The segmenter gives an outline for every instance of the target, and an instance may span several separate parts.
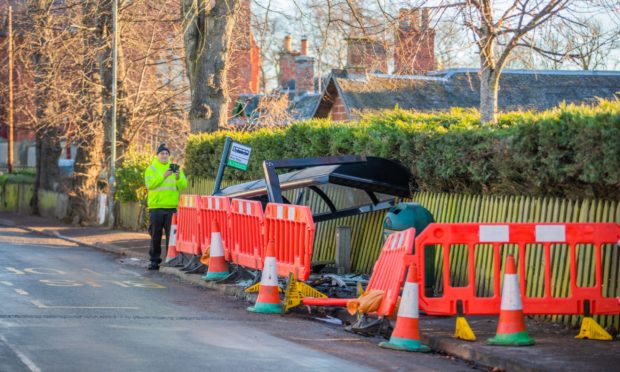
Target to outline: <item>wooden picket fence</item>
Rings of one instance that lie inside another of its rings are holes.
[[[417,202],[431,211],[437,222],[507,222],[611,222],[620,223],[620,203],[602,200],[583,200],[579,201],[556,198],[537,198],[521,196],[489,196],[422,192],[414,195],[409,201]],[[351,226],[351,256],[352,272],[370,273],[379,254],[382,243],[382,222],[386,211],[379,211],[317,223],[316,228],[313,261],[333,261],[335,257],[336,231],[337,226]],[[604,295],[611,297],[620,296],[620,249],[614,245],[603,247],[603,267]],[[568,296],[568,247],[557,245],[552,250],[552,281],[554,296]],[[527,295],[541,296],[543,288],[543,246],[530,246],[526,258],[526,264],[528,268]],[[484,296],[492,295],[492,258],[490,249],[479,249],[475,256],[477,270],[476,283],[478,294]],[[579,246],[577,254],[579,263],[577,280],[579,285],[594,284],[594,258],[588,246]],[[454,246],[450,256],[453,285],[463,284],[466,279],[467,258],[465,247]],[[300,190],[284,192],[284,196],[291,202],[310,206],[313,213],[326,212],[328,206],[313,192],[301,194]],[[327,193],[337,207],[344,206],[363,200],[363,194],[336,186],[321,186],[322,190]],[[213,191],[214,179],[192,179],[185,193],[206,195]],[[620,316],[604,316],[597,319],[605,326],[613,325],[616,329],[620,329]],[[574,324],[579,321],[579,317],[567,316],[554,316],[550,319],[568,324]],[[438,275],[443,266],[441,248],[437,248],[435,267]],[[516,247],[508,245],[502,247],[502,256],[516,252]],[[443,286],[441,274],[436,276],[436,291],[440,293]],[[224,187],[233,183],[225,182]]]

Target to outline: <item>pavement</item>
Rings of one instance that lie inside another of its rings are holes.
[[[530,334],[536,341],[536,345],[531,347],[494,347],[486,345],[485,341],[494,335],[497,324],[495,318],[485,317],[472,317],[468,319],[478,338],[473,343],[452,338],[454,330],[454,318],[422,316],[420,323],[422,341],[431,347],[435,352],[444,354],[495,370],[518,371],[563,371],[569,369],[587,371],[616,370],[620,362],[620,343],[617,338],[612,342],[573,339],[579,329],[528,317],[526,321]],[[149,236],[145,233],[128,232],[113,230],[102,227],[74,227],[65,225],[54,219],[0,212],[0,225],[19,227],[40,234],[62,239],[79,245],[92,247],[119,255],[125,260],[144,266],[148,257]],[[252,301],[254,297],[243,293],[241,287],[233,284],[218,284],[201,280],[199,275],[188,275],[174,268],[162,268],[160,275],[175,276],[185,282],[198,286],[215,290],[225,295],[234,297],[237,302]],[[308,329],[315,327],[317,322],[304,321],[308,322]],[[300,317],[300,313],[284,317]],[[376,344],[381,340],[376,336]]]

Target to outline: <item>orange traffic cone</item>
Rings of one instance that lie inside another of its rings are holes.
[[[167,255],[165,261],[166,263],[170,263],[173,260],[177,258],[178,254],[176,247],[177,224],[176,218],[176,214],[173,214],[171,223],[170,238],[168,242]]]
[[[407,278],[400,303],[396,324],[389,341],[380,343],[379,346],[383,348],[406,351],[429,352],[430,348],[420,343],[419,324],[419,309],[418,305],[419,293],[419,286],[417,276],[417,268],[414,262],[409,269]]]
[[[221,234],[217,222],[213,219],[212,228],[209,263],[207,275],[203,276],[203,280],[210,281],[223,279],[229,275],[228,266],[225,260]]]
[[[487,343],[491,345],[510,346],[526,346],[533,345],[535,342],[529,335],[526,329],[523,314],[523,310],[519,285],[519,278],[516,271],[515,261],[513,255],[508,255],[506,268],[502,292],[500,316],[496,336],[492,338],[488,339]]]
[[[259,313],[282,313],[282,306],[280,302],[278,287],[278,280],[276,266],[275,250],[273,241],[269,241],[267,245],[259,292],[255,306],[246,308],[249,311]]]

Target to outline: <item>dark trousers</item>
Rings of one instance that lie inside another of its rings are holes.
[[[170,239],[170,232],[172,217],[176,210],[177,209],[151,209],[149,212],[149,225],[148,230],[151,237],[151,244],[149,252],[151,262],[159,265],[162,261],[161,256],[161,243],[163,230],[165,229],[166,239],[166,252],[168,247],[168,243]]]

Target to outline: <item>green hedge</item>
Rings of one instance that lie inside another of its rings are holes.
[[[215,176],[226,135],[251,146],[253,150],[248,173],[228,169],[226,179],[245,180],[263,178],[261,161],[269,159],[350,154],[364,154],[396,159],[409,167],[422,191],[504,195],[555,196],[571,198],[591,197],[620,200],[620,100],[600,102],[591,106],[562,105],[555,109],[543,112],[513,112],[500,115],[498,124],[490,127],[481,125],[477,111],[457,109],[447,113],[419,113],[397,109],[363,117],[360,121],[345,123],[316,120],[297,123],[278,129],[262,129],[252,132],[220,132],[191,136],[188,142],[185,165],[188,175],[210,178]]]
[[[144,173],[146,169],[151,163],[153,155],[137,151],[133,148],[130,148],[125,155],[122,165],[116,169],[115,175],[116,179],[116,184],[115,199],[124,202],[145,202],[148,191],[144,183]]]
[[[0,187],[8,183],[19,184],[34,184],[36,180],[36,174],[34,170],[18,170],[11,174],[7,173],[0,173]]]

